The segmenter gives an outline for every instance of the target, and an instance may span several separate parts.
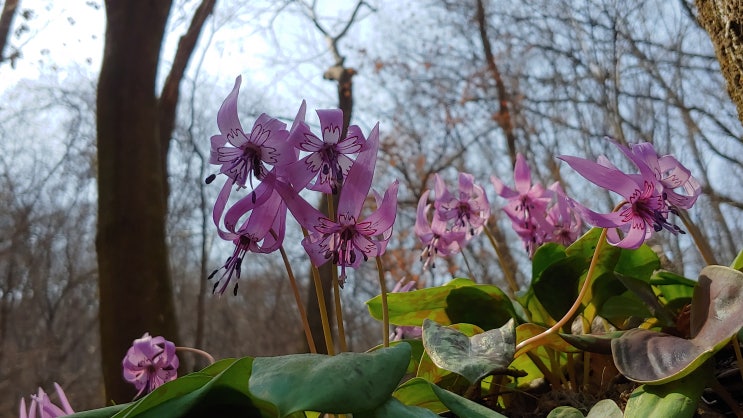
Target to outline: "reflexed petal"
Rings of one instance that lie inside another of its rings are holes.
[[[355,125],[353,125],[348,128],[347,136],[341,141],[337,144],[337,151],[342,154],[355,154],[359,152],[364,148],[366,141],[360,128]]]
[[[343,112],[339,109],[323,109],[316,111],[320,120],[321,129],[323,142],[327,144],[336,144],[342,139],[340,138],[343,127]]]
[[[359,154],[349,171],[347,179],[340,193],[337,213],[350,213],[356,217],[360,214],[364,201],[369,193],[377,159],[377,153],[379,145],[379,124],[377,123],[372,130],[369,135],[366,149]]]
[[[508,199],[512,199],[519,196],[519,192],[512,189],[507,186],[498,178],[494,176],[490,176],[491,183],[492,183],[497,194],[502,197]]]
[[[602,165],[589,160],[577,157],[567,156],[559,156],[558,158],[566,162],[576,171],[588,180],[599,186],[615,192],[626,198],[628,198],[638,187],[637,182],[626,174],[618,170],[606,167]]]
[[[530,169],[527,163],[525,157],[518,152],[514,168],[514,181],[515,189],[521,194],[526,194],[529,190],[531,186],[531,178]]]
[[[397,199],[399,183],[396,179],[388,188],[380,205],[377,209],[364,220],[369,223],[375,231],[375,235],[383,233],[393,227],[396,218],[397,208]]]
[[[237,76],[233,89],[225,99],[218,112],[217,118],[217,122],[220,132],[224,135],[233,130],[238,130],[243,131],[238,117],[237,106],[240,85],[241,83],[241,76]]]
[[[429,206],[427,202],[431,190],[426,190],[421,196],[418,203],[416,215],[416,220],[414,228],[415,233],[424,244],[429,243],[433,236],[433,233],[427,217],[427,210]]]

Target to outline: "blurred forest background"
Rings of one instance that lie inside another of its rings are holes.
[[[334,67],[353,72],[353,122],[367,132],[379,120],[382,144],[374,182],[384,188],[394,177],[401,181],[397,224],[384,261],[390,289],[401,277],[418,278],[423,287],[470,275],[462,255],[437,262],[436,270],[424,272],[418,259],[421,248],[412,232],[417,200],[438,171],[453,185],[458,171],[471,172],[488,191],[494,215],[491,224],[504,241],[520,283],[529,282],[530,264],[522,245],[499,210],[502,205],[487,180],[492,174],[510,182],[515,153],[526,154],[535,179],[546,185],[559,179],[568,194],[600,211],[609,211],[618,200],[561,166],[555,156],[565,154],[593,157],[616,152],[602,137],[610,135],[627,142],[652,141],[661,154],[672,153],[701,180],[705,192],[689,215],[710,243],[719,264],[729,264],[743,246],[742,129],[708,35],[698,21],[698,11],[692,0],[522,0],[445,0],[333,2],[217,0],[204,26],[183,77],[167,163],[169,191],[166,236],[179,336],[166,338],[207,350],[217,358],[284,354],[304,351],[303,336],[279,254],[247,256],[238,296],[213,297],[206,276],[222,264],[232,249],[214,234],[210,207],[220,186],[206,186],[202,180],[215,170],[208,165],[209,137],[217,132],[216,113],[238,74],[243,74],[240,117],[247,128],[262,111],[289,121],[306,98],[310,124],[318,125],[313,109],[338,107],[337,80],[329,73]],[[64,2],[21,0],[0,60],[0,397],[0,416],[15,416],[20,398],[60,382],[76,411],[103,406],[96,250],[97,199],[96,94],[105,34],[105,8],[102,1]],[[342,295],[350,350],[363,351],[379,343],[380,324],[369,317],[363,302],[379,293],[375,268],[371,262],[351,275]],[[694,279],[703,263],[689,236],[671,237],[660,233],[651,241],[669,269]],[[175,0],[167,20],[157,86],[162,88],[175,51],[201,1]],[[477,239],[464,252],[476,282],[503,284],[502,272],[491,247]],[[295,271],[307,271],[298,228],[289,227],[286,244]],[[119,294],[136,311],[142,301]],[[200,364],[184,357],[184,371]]]

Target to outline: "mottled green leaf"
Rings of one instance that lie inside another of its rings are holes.
[[[710,368],[704,367],[683,378],[659,385],[641,385],[629,397],[625,410],[625,417],[672,417],[676,418],[693,417],[696,411],[698,402],[711,374]]]
[[[743,326],[743,272],[722,266],[707,266],[702,270],[692,303],[691,317],[693,338],[689,340],[666,334],[642,329],[635,329],[628,331],[621,337],[613,340],[611,344],[615,364],[620,372],[630,379],[641,383],[660,384],[684,377],[702,364],[731,339]]]
[[[497,371],[506,370],[513,359],[515,348],[515,332],[514,321],[512,320],[502,327],[469,337],[456,329],[439,325],[432,321],[426,320],[423,325],[423,344],[432,361],[440,368],[452,371],[465,377],[471,383],[475,383],[488,374]]]
[[[299,354],[275,357],[255,358],[253,365],[253,371],[249,383],[251,392],[257,397],[277,406],[280,418],[297,411],[321,411],[331,413],[352,413],[373,411],[387,401],[403,376],[409,363],[412,350],[407,343],[369,353],[344,353],[334,356],[314,354]]]

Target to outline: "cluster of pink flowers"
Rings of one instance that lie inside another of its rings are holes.
[[[62,388],[55,381],[54,386],[61,406],[59,406],[53,403],[50,398],[42,388],[38,388],[37,394],[31,396],[31,401],[28,410],[24,398],[21,399],[19,416],[22,418],[36,418],[38,413],[39,418],[52,418],[63,417],[75,413],[70,404]]]
[[[523,155],[518,153],[514,168],[514,188],[509,187],[499,178],[492,176],[491,181],[497,194],[507,201],[502,209],[512,222],[513,229],[522,240],[530,258],[543,243],[552,242],[567,246],[576,240],[581,232],[583,221],[591,225],[609,229],[608,238],[610,244],[629,249],[637,248],[655,232],[666,230],[674,234],[684,233],[679,227],[668,220],[669,215],[692,207],[701,191],[701,185],[677,159],[669,155],[659,156],[652,145],[647,142],[624,146],[610,139],[638,169],[639,173],[624,173],[602,156],[595,162],[572,156],[558,157],[591,182],[621,195],[624,199],[615,211],[608,214],[599,214],[566,196],[560,184],[556,182],[547,188],[538,183],[532,183],[531,172]],[[438,175],[434,177],[435,200],[429,204],[430,189],[424,192],[418,203],[415,231],[424,247],[421,256],[424,267],[435,267],[435,257],[456,254],[487,226],[490,210],[485,191],[475,183],[472,174],[459,173],[459,193],[451,193]]]
[[[248,253],[271,253],[283,245],[287,208],[307,232],[302,244],[314,265],[319,266],[329,261],[341,267],[340,282],[345,280],[347,267],[356,268],[364,261],[381,255],[385,251],[396,216],[398,183],[394,181],[379,200],[377,210],[362,219],[361,212],[371,186],[379,144],[379,126],[374,127],[366,140],[359,126],[350,126],[344,131],[342,111],[338,109],[318,110],[322,135],[315,135],[305,121],[305,106],[303,102],[291,127],[265,113],[259,116],[249,133],[244,132],[237,113],[237,102],[241,78],[237,77],[232,93],[227,96],[218,113],[217,120],[220,133],[211,138],[211,163],[220,166],[220,171],[227,179],[215,202],[213,219],[220,237],[235,244],[235,249],[222,268],[214,271],[209,278],[214,278],[222,270],[214,285],[214,292],[223,293],[230,283],[234,283],[233,293],[236,293],[243,258]],[[299,193],[304,189],[338,195],[337,217],[332,219],[312,206]],[[248,186],[253,190],[228,208],[228,201],[233,188],[241,189]],[[214,181],[217,175],[207,177],[207,183]],[[261,183],[254,187],[254,181]]]

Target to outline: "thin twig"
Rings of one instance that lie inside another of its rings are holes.
[[[376,260],[380,285],[382,302],[383,330],[383,341],[384,347],[389,347],[389,315],[387,297],[387,291],[385,279],[384,274],[384,269],[382,264],[381,257],[377,256]]]
[[[304,331],[308,344],[311,353],[317,353],[316,347],[309,324],[305,308],[301,299],[296,279],[294,275],[287,255],[282,244],[279,249],[287,271],[297,306],[301,319]],[[274,234],[273,229],[270,233]]]

